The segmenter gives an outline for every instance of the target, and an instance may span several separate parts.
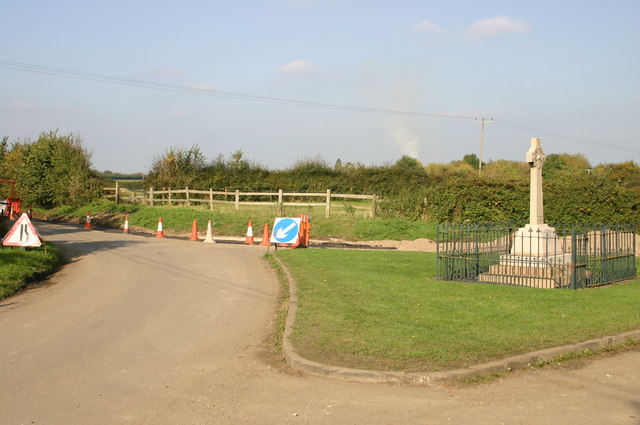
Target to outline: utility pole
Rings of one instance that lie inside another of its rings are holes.
[[[488,119],[482,118],[480,119],[476,118],[475,121],[477,122],[481,122],[481,130],[480,145],[479,166],[479,176],[481,173],[482,164],[483,160],[484,140],[484,135],[485,123],[490,123],[494,120],[492,119]]]

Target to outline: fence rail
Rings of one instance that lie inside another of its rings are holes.
[[[370,200],[371,202],[369,206],[357,205],[349,206],[354,209],[362,210],[372,218],[376,217],[378,200],[377,195],[335,194],[329,189],[322,193],[285,192],[281,189],[277,192],[241,192],[237,190],[233,191],[197,190],[188,188],[178,189],[164,188],[160,191],[155,189],[132,191],[120,187],[117,181],[115,187],[105,187],[103,196],[108,199],[113,199],[117,204],[125,201],[131,203],[141,203],[151,205],[187,205],[207,203],[211,210],[217,204],[233,204],[235,211],[239,211],[241,206],[274,206],[279,209],[286,206],[325,207],[325,217],[330,217],[334,199]],[[322,202],[301,200],[300,198],[322,198]],[[258,200],[266,197],[270,200]]]
[[[512,225],[474,225],[470,226],[450,225],[438,226],[437,276],[445,280],[459,280],[547,288],[583,288],[603,285],[636,277],[636,226],[629,224],[615,225],[556,227],[553,234],[518,231],[519,227]]]

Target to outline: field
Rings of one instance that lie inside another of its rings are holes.
[[[470,283],[435,281],[435,255],[430,253],[308,249],[304,250],[280,250],[277,254],[291,270],[298,284],[298,313],[292,342],[299,354],[312,360],[340,366],[383,370],[436,371],[462,367],[508,356],[640,328],[640,279],[598,289],[578,290],[551,290]]]
[[[60,220],[83,222],[88,210],[92,215],[92,223],[112,227],[121,227],[124,222],[125,213],[129,215],[130,225],[155,230],[157,226],[158,218],[162,217],[165,231],[180,233],[190,232],[194,218],[196,218],[200,232],[205,232],[208,219],[213,222],[213,236],[242,236],[246,234],[248,221],[252,221],[255,236],[260,236],[264,223],[268,222],[271,228],[274,218],[281,216],[296,216],[301,213],[312,216],[312,226],[311,237],[315,239],[327,239],[334,238],[357,241],[365,241],[389,239],[394,240],[411,240],[421,238],[436,239],[436,226],[432,223],[394,219],[365,219],[357,214],[346,211],[334,214],[327,220],[324,215],[324,207],[285,207],[284,211],[280,211],[274,206],[243,206],[237,213],[230,204],[216,204],[213,210],[203,207],[161,206],[131,205],[102,201],[97,203],[80,207],[63,207],[47,211],[36,211],[37,215]]]

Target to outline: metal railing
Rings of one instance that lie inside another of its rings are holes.
[[[585,288],[603,285],[636,277],[636,226],[629,224],[586,226],[558,226],[546,232],[536,228],[504,224],[489,225],[438,225],[437,238],[437,277],[444,280],[472,281],[543,288]]]

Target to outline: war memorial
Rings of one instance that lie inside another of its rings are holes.
[[[542,170],[546,157],[539,138],[532,138],[530,148],[526,154],[526,161],[530,168],[530,206],[529,223],[523,226],[504,224],[439,225],[438,232],[437,272],[439,279],[471,281],[552,289],[557,288],[569,288],[576,289],[602,285],[635,277],[635,227],[628,224],[586,224],[578,223],[568,226],[551,226],[544,221]]]

